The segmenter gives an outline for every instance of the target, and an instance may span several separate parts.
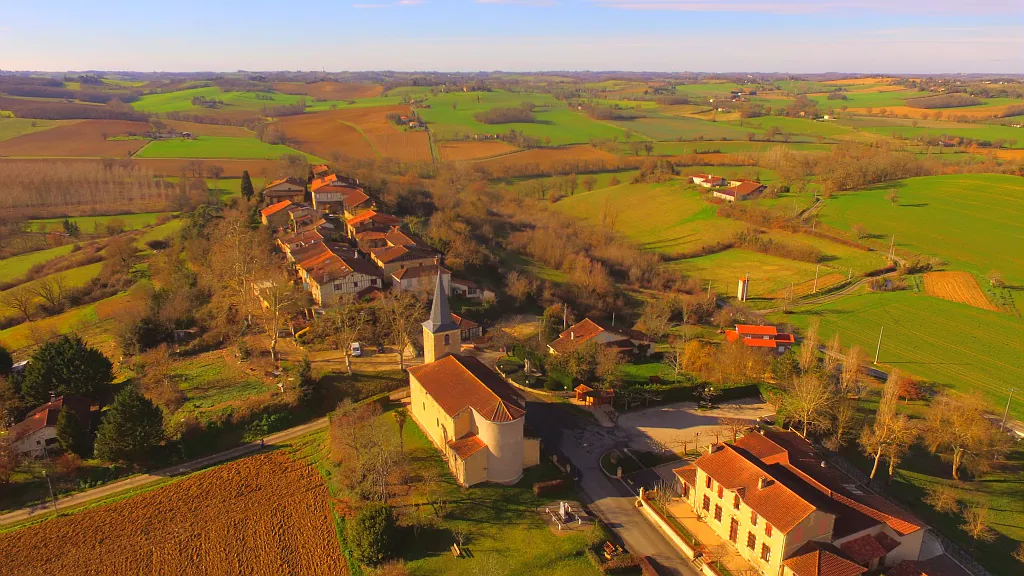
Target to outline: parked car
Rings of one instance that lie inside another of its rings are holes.
[[[362,354],[362,350],[360,342],[353,342],[350,347],[350,354],[355,357],[360,357]]]

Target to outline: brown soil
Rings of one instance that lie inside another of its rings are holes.
[[[489,158],[519,150],[514,146],[502,141],[491,140],[493,141],[469,142],[445,142],[438,145],[439,154],[442,161],[459,161]]]
[[[230,137],[251,138],[255,136],[255,133],[239,126],[198,123],[184,121],[170,120],[162,120],[170,129],[181,132],[190,132],[195,135],[211,136],[216,137]]]
[[[354,158],[373,158],[379,156],[412,162],[419,161],[430,161],[429,137],[426,132],[403,130],[387,120],[386,115],[393,113],[411,115],[409,106],[395,105],[366,108],[349,108],[283,118],[273,124],[283,130],[294,146],[312,154],[329,159],[335,152]]]
[[[961,303],[988,310],[999,311],[997,307],[990,303],[973,276],[969,273],[957,271],[943,271],[939,272],[929,272],[924,275],[924,285],[927,293],[938,298]]]
[[[0,536],[0,550],[5,572],[24,576],[45,575],[121,575],[125,574],[230,575],[334,575],[348,573],[336,537],[327,490],[319,473],[305,462],[294,460],[279,451],[238,460],[121,501],[48,521]]]
[[[79,122],[25,135],[0,143],[0,156],[47,157],[103,157],[124,158],[142,148],[148,141],[142,140],[107,140],[103,136],[112,137],[133,133],[141,135],[151,130],[149,123],[118,120],[84,120]]]
[[[580,145],[560,148],[540,148],[527,150],[491,159],[479,161],[476,165],[488,167],[502,167],[512,165],[537,165],[548,168],[575,161],[601,161],[614,162],[622,158],[607,151],[600,150],[588,145]]]
[[[383,87],[377,84],[369,83],[349,83],[324,81],[309,84],[297,82],[280,82],[273,85],[274,90],[289,94],[302,94],[323,100],[344,100],[373,97],[377,96],[383,92]]]
[[[217,160],[200,160],[205,166],[220,165],[225,171],[222,177],[229,178],[240,177],[243,170],[249,170],[251,176],[268,177],[273,178],[278,176],[278,161],[271,160],[227,159]],[[151,170],[157,176],[180,176],[181,168],[188,164],[192,160],[184,159],[131,159],[133,163]],[[101,163],[102,159],[78,158],[71,159],[57,158],[38,158],[6,159],[0,158],[0,162],[21,163],[35,163],[41,166],[56,163],[68,164],[79,163]]]

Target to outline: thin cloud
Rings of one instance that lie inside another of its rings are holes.
[[[532,6],[542,7],[553,6],[559,3],[555,0],[474,0],[479,4],[494,4],[509,5]]]
[[[807,0],[717,0],[710,2],[706,0],[590,0],[593,4],[606,8],[641,11],[714,12],[755,12],[785,14],[804,14],[843,10],[875,11],[881,13],[962,13],[1017,14],[1021,12],[1019,0],[978,0],[969,4],[956,0],[904,0],[896,3],[891,0],[840,0],[829,2],[815,2]]]
[[[426,0],[401,0],[391,3],[371,3],[353,4],[352,7],[358,9],[382,9],[391,8],[397,6],[416,6],[424,4]]]

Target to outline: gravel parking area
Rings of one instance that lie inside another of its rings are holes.
[[[693,450],[695,439],[701,447],[715,442],[715,431],[720,432],[720,437],[723,441],[728,435],[721,423],[722,418],[734,418],[748,420],[752,425],[757,418],[773,414],[774,410],[768,404],[751,399],[724,404],[711,410],[698,410],[696,404],[688,402],[659,406],[622,414],[618,420],[618,424],[627,434],[633,447],[650,449],[650,439],[655,440],[673,451],[680,452],[683,447],[683,441],[687,441],[687,449]]]

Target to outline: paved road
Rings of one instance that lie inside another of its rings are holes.
[[[530,402],[527,412],[528,424],[533,431],[541,435],[546,446],[560,454],[560,462],[569,459],[577,473],[584,503],[621,537],[628,549],[636,555],[648,557],[662,575],[670,576],[695,576],[699,573],[663,535],[646,521],[634,505],[636,496],[618,480],[609,478],[599,468],[599,458],[611,448],[627,446],[629,439],[621,430],[602,428],[559,405],[542,401]]]
[[[57,506],[59,510],[77,506],[127,490],[144,486],[162,479],[181,475],[260,450],[260,442],[252,442],[229,450],[151,473],[138,475],[119,481],[58,499]],[[268,436],[264,440],[265,445],[270,446],[283,443],[308,433],[327,426],[327,418],[323,418]],[[44,516],[53,512],[53,503],[51,501],[9,512],[0,517],[0,526],[24,521],[35,517]]]

